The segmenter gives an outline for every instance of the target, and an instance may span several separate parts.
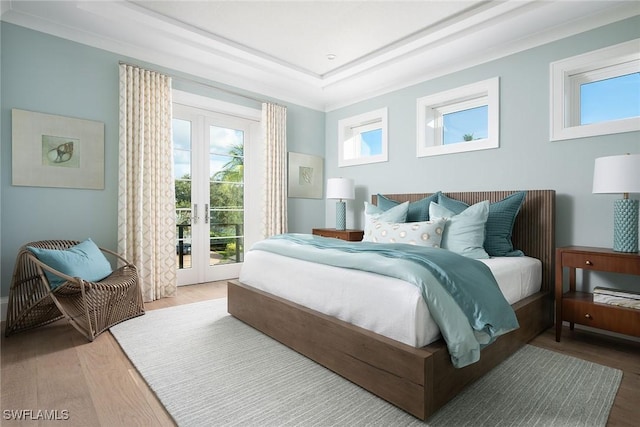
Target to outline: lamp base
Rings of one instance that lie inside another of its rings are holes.
[[[639,200],[625,199],[614,200],[614,235],[613,250],[619,252],[633,253],[639,251],[638,238]]]
[[[340,200],[341,201],[336,202],[336,230],[340,230],[341,231],[346,229],[346,204],[344,201]]]

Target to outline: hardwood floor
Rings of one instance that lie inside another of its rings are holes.
[[[37,426],[51,423],[36,418],[47,415],[37,411],[47,411],[67,426],[89,427],[94,426],[114,427],[119,426],[175,426],[174,422],[155,396],[109,332],[102,333],[91,344],[63,319],[44,327],[5,337],[3,324],[1,342],[1,394],[2,426]],[[226,281],[179,288],[178,296],[144,304],[147,311],[216,298],[226,297]],[[23,421],[8,419],[19,415],[22,409]]]
[[[172,419],[148,387],[109,332],[101,334],[93,343],[89,343],[64,320],[45,327],[1,338],[1,394],[2,426],[35,426],[51,424],[44,418],[51,417],[66,426],[174,426]],[[640,418],[640,343],[610,337],[600,334],[577,330],[564,330],[561,343],[555,342],[555,329],[551,328],[533,340],[530,344],[622,370],[623,378],[609,418],[608,426],[635,426]],[[176,298],[169,298],[145,304],[147,311],[226,296],[226,285],[223,281],[181,288]],[[24,420],[9,419],[22,414]]]

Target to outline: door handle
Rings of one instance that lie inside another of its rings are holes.
[[[205,204],[205,224],[209,223],[209,204]]]

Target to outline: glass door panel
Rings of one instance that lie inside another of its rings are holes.
[[[210,222],[209,245],[210,251],[209,266],[239,263],[243,261],[244,241],[244,130],[218,126],[210,126],[209,131],[210,140],[209,147],[209,167],[210,171],[208,216]]]
[[[192,154],[192,121],[173,118],[172,123],[173,137],[174,171],[175,192],[176,204],[176,234],[177,238],[176,245],[176,265],[179,270],[192,268]]]
[[[244,150],[247,137],[254,128],[250,121],[181,105],[174,104],[173,132],[174,176],[176,199],[176,266],[178,273],[178,284],[191,284],[238,277],[241,264],[244,259],[245,223],[244,196],[245,184],[244,163]]]

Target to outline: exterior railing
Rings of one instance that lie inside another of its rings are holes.
[[[219,226],[224,227],[235,226],[235,235],[229,236],[209,237],[210,244],[209,245],[210,250],[216,252],[224,250],[229,240],[235,240],[235,262],[242,262],[243,244],[243,224],[226,224],[221,223],[217,224],[210,224],[213,226]],[[184,256],[191,253],[191,244],[184,242],[185,229],[192,226],[192,224],[188,223],[186,224],[178,224],[178,240],[176,249],[178,257],[178,266],[180,269],[184,268]],[[216,249],[215,241],[224,241],[224,247],[220,249]]]

